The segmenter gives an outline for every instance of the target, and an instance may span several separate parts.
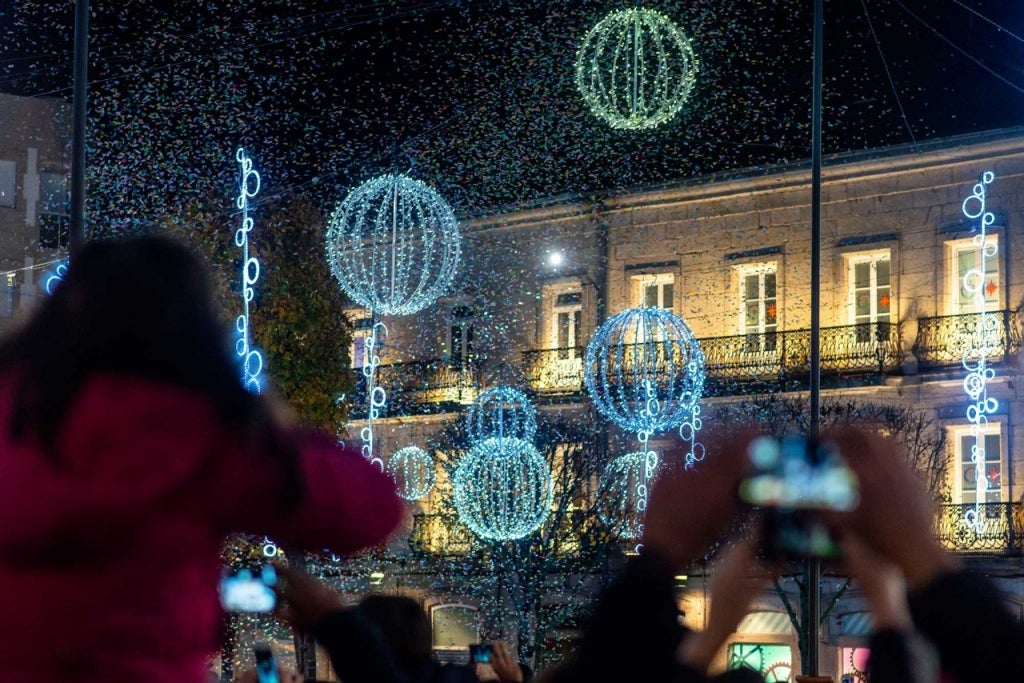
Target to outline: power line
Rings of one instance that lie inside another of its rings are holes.
[[[868,26],[877,48],[881,61],[897,103],[901,117],[911,139],[913,146],[915,152],[919,152],[915,136],[911,127],[904,108],[897,88],[886,59],[879,39],[876,33],[867,8],[866,0],[860,0]]]

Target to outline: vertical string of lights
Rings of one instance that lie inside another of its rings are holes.
[[[235,233],[234,242],[242,251],[241,293],[243,304],[243,311],[236,320],[236,328],[238,335],[236,342],[236,352],[241,361],[241,379],[244,387],[252,393],[259,394],[262,390],[261,374],[263,365],[263,358],[261,352],[252,346],[250,320],[250,304],[254,297],[256,284],[260,275],[260,263],[256,257],[249,254],[249,235],[255,224],[249,213],[249,200],[259,194],[261,183],[260,175],[253,167],[253,162],[243,148],[239,148],[235,156],[239,166],[239,194],[236,200],[236,206],[241,212],[241,224]],[[277,544],[264,536],[262,549],[263,555],[269,558],[277,556],[279,551]]]
[[[986,302],[986,262],[997,255],[997,242],[989,237],[987,230],[994,222],[994,214],[986,209],[986,188],[994,179],[994,172],[985,171],[971,193],[962,203],[962,212],[971,221],[978,220],[978,227],[972,227],[973,241],[977,256],[972,267],[963,274],[961,286],[973,299],[974,307],[979,317],[974,343],[963,352],[963,365],[967,372],[963,384],[965,391],[972,402],[967,408],[966,413],[973,442],[970,455],[975,474],[975,506],[965,513],[965,521],[979,532],[983,531],[984,523],[982,508],[987,496],[988,482],[985,470],[986,459],[985,438],[988,432],[988,416],[994,414],[998,408],[998,401],[988,395],[988,384],[995,376],[994,369],[988,366],[988,357],[993,350],[992,342],[998,336],[998,317],[988,314]]]
[[[254,297],[254,287],[260,276],[260,265],[257,258],[250,255],[248,238],[254,224],[248,212],[250,199],[256,196],[260,189],[260,175],[253,167],[253,162],[242,147],[236,151],[236,159],[240,166],[239,194],[235,204],[241,212],[241,225],[235,234],[235,244],[242,249],[242,281],[241,288],[243,303],[243,311],[236,320],[238,336],[236,343],[236,352],[241,359],[242,369],[242,382],[246,389],[253,393],[259,394],[262,389],[261,375],[263,363],[262,354],[252,346],[250,328],[250,304]]]
[[[376,369],[381,365],[381,360],[377,352],[378,340],[378,335],[387,336],[387,327],[381,322],[374,319],[374,314],[371,308],[370,312],[371,322],[370,332],[365,341],[363,364],[361,370],[366,382],[367,401],[368,403],[366,424],[360,431],[362,443],[361,451],[364,457],[372,463],[378,465],[383,472],[385,465],[383,459],[374,455],[373,422],[380,417],[380,412],[386,404],[386,392],[383,386],[375,385]]]

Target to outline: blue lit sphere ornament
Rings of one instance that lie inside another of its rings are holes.
[[[644,482],[644,473],[648,467],[657,474],[657,454],[652,451],[639,451],[625,454],[611,461],[606,467],[599,479],[597,497],[597,513],[602,522],[618,537],[624,539],[639,539],[644,517],[638,506],[638,490],[641,485],[651,486],[652,481]]]
[[[627,310],[606,321],[596,332],[587,346],[584,363],[585,380],[588,392],[598,409],[615,424],[626,430],[653,434],[679,425],[693,416],[702,395],[705,381],[705,360],[696,338],[683,320],[669,311],[654,306]]]
[[[461,521],[479,537],[493,541],[505,541],[523,538],[538,529],[548,515],[552,499],[552,487],[549,467],[543,457],[532,444],[519,439],[506,437],[502,438],[489,438],[471,448],[458,464],[454,476],[454,503]]]
[[[400,497],[411,501],[418,500],[428,494],[435,484],[435,467],[434,462],[430,455],[423,449],[415,446],[408,446],[397,451],[387,462],[387,471],[395,483],[397,492]]]
[[[460,237],[454,212],[437,192],[422,182],[400,175],[387,174],[364,182],[350,193],[337,207],[328,220],[326,243],[329,267],[342,288],[352,300],[380,315],[403,315],[414,314],[432,303],[445,292],[453,280],[460,257]]]
[[[669,17],[657,11],[639,8],[613,11],[590,30],[578,50],[576,62],[576,84],[590,110],[614,129],[650,129],[669,121],[682,109],[695,84],[698,71],[698,61],[687,36]]]
[[[524,393],[514,388],[497,386],[480,393],[467,411],[467,432],[471,441],[476,442],[492,437],[511,437],[531,442],[536,434],[536,410]]]

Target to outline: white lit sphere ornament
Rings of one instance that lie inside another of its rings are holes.
[[[696,338],[683,320],[669,311],[654,306],[627,310],[608,320],[598,329],[587,346],[584,363],[584,375],[588,393],[599,410],[614,423],[623,429],[651,434],[678,426],[691,417],[702,396],[705,379],[705,360]]]
[[[536,432],[536,410],[524,393],[514,388],[497,386],[480,393],[467,411],[467,432],[472,442],[478,442],[490,437],[510,437],[532,442]]]
[[[611,461],[599,478],[597,498],[597,513],[602,522],[618,537],[624,539],[639,539],[644,514],[638,510],[638,487],[642,484],[650,486],[653,480],[644,482],[644,473],[647,468],[647,458],[657,461],[657,455],[651,451],[646,452],[640,451],[625,454]],[[656,470],[656,465],[650,469]]]
[[[474,446],[459,463],[454,474],[454,501],[460,520],[478,536],[491,541],[504,541],[520,539],[537,530],[547,517],[552,499],[552,488],[549,468],[543,457],[532,444],[516,438],[489,438]]]
[[[352,300],[380,315],[413,315],[432,303],[447,290],[454,277],[460,257],[460,235],[453,211],[437,192],[422,182],[400,175],[387,174],[366,181],[350,193],[337,207],[328,220],[326,241],[329,267],[342,288]]]
[[[409,446],[396,451],[387,462],[387,470],[394,482],[399,496],[407,500],[413,501],[422,498],[428,494],[435,484],[435,467],[433,459],[427,452],[417,446]]]
[[[612,12],[590,30],[578,50],[576,62],[576,82],[586,104],[594,114],[615,129],[650,129],[669,121],[682,109],[694,86],[698,70],[698,62],[687,36],[669,17],[657,11],[646,9],[628,9]]]

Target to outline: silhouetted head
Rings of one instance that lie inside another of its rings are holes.
[[[413,599],[401,596],[370,595],[359,603],[359,611],[379,629],[404,670],[413,672],[430,660],[432,649],[432,639],[430,622],[420,605]]]

